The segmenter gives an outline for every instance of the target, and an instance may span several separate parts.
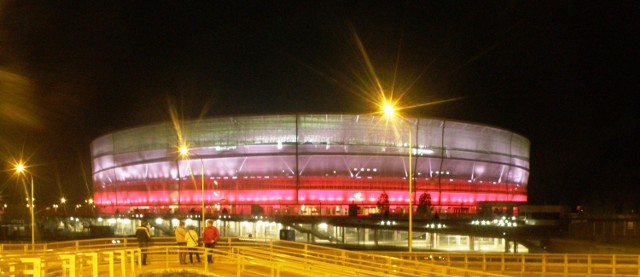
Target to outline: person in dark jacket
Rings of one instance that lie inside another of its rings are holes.
[[[151,237],[149,229],[147,220],[142,220],[141,225],[136,228],[136,230],[135,234],[137,238],[139,245],[141,249],[142,263],[142,265],[146,265],[147,255],[146,251],[148,246],[149,246],[151,239]]]

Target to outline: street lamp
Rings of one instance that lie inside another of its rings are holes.
[[[412,188],[412,183],[413,179],[412,172],[412,154],[413,150],[412,139],[412,125],[410,125],[408,129],[409,131],[409,151],[408,155],[409,159],[408,165],[409,169],[408,175],[409,183],[408,189],[409,201],[408,208],[409,212],[408,225],[408,252],[412,253],[412,224],[413,205]],[[396,109],[393,105],[389,104],[385,104],[382,108],[383,108],[383,114],[389,118],[398,118],[402,120],[403,119],[396,115]]]
[[[35,251],[35,228],[34,205],[34,184],[33,177],[30,173],[29,175],[31,180],[30,185],[31,183],[31,191],[29,199],[28,198],[30,211],[31,219],[31,237],[32,251]],[[27,173],[26,168],[26,167],[22,162],[18,162],[15,167],[15,171],[20,175],[25,175],[25,178]]]
[[[201,210],[202,214],[201,223],[201,227],[204,231],[205,223],[205,211],[204,186],[205,182],[204,181],[204,163],[202,158],[200,158],[201,164]],[[184,159],[189,159],[189,155],[191,154],[196,155],[194,154],[189,152],[189,148],[186,146],[181,146],[179,150],[180,154],[180,156]],[[191,172],[193,176],[193,171],[191,171]]]
[[[62,207],[62,213],[65,217],[67,213],[67,209],[66,202],[67,201],[65,197],[61,197],[60,200],[60,207]]]

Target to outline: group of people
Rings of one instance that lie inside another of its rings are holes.
[[[179,251],[179,258],[180,264],[186,264],[186,254],[189,253],[189,259],[190,263],[193,263],[193,255],[195,254],[198,263],[201,262],[197,248],[199,245],[199,237],[194,226],[190,226],[185,230],[185,223],[181,221],[175,231],[176,242],[180,248],[186,247],[188,251]],[[205,248],[210,249],[214,248],[220,236],[219,230],[214,226],[212,220],[207,220],[202,236],[202,242]],[[207,251],[207,263],[213,263],[211,251]]]
[[[194,226],[185,227],[185,222],[181,221],[175,231],[175,237],[179,249],[178,254],[180,264],[187,264],[186,259],[187,252],[189,255],[189,260],[192,265],[194,254],[198,263],[201,262],[198,250],[198,246],[200,246],[200,240]],[[207,248],[207,263],[213,263],[212,252],[208,249],[213,249],[220,237],[219,230],[214,226],[212,220],[208,220],[202,234],[202,242],[205,248]],[[136,228],[136,236],[138,240],[140,248],[142,249],[141,258],[143,266],[147,264],[147,256],[146,249],[151,241],[151,237],[147,221],[143,220],[140,226]]]

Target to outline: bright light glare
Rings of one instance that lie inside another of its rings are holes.
[[[391,105],[389,104],[385,104],[383,108],[383,111],[385,115],[390,117],[395,115],[395,108]]]
[[[16,164],[15,169],[18,173],[22,173],[25,169],[25,167],[23,163],[19,162],[20,163]]]
[[[179,150],[180,151],[180,155],[183,156],[188,156],[189,151],[188,147],[184,146],[181,146]]]

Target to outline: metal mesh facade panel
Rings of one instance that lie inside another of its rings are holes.
[[[205,200],[211,204],[263,204],[276,205],[311,203],[327,203],[342,205],[355,202],[371,203],[383,192],[389,193],[392,204],[402,205],[407,203],[408,178],[411,170],[415,183],[414,191],[430,193],[437,205],[471,205],[479,201],[526,201],[526,190],[529,172],[529,140],[509,131],[485,125],[429,118],[409,118],[392,122],[381,117],[366,115],[323,115],[276,115],[215,118],[181,122],[178,128],[172,123],[152,125],[124,130],[103,136],[94,140],[91,146],[95,203],[99,206],[187,206],[201,204],[201,186],[205,186]],[[188,160],[180,158],[176,150],[181,140],[188,144],[192,154]],[[412,169],[409,171],[409,150],[412,155]]]

